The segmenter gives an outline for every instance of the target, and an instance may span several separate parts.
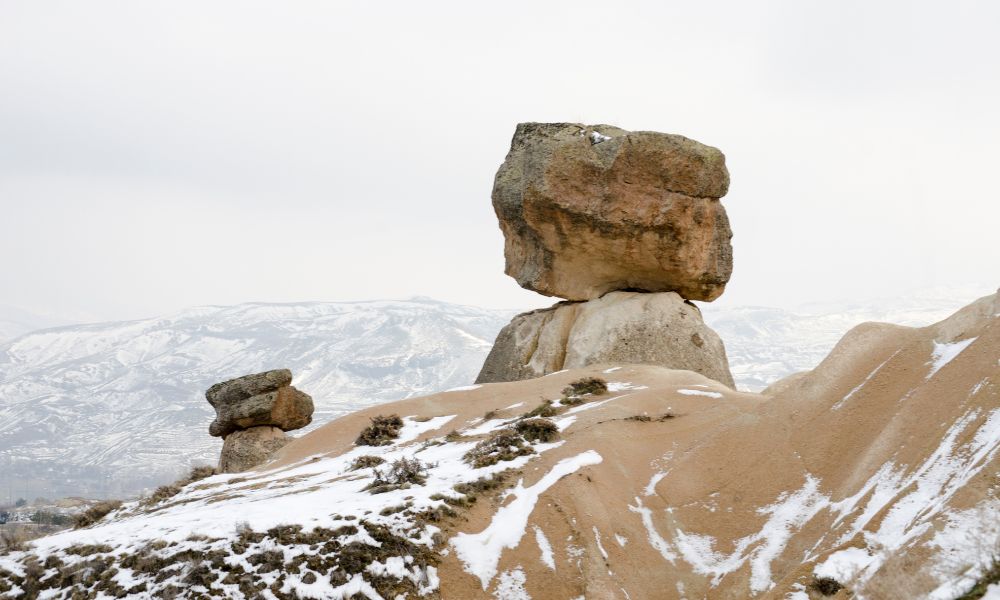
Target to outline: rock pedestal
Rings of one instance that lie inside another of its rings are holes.
[[[216,411],[216,418],[209,427],[209,435],[225,438],[219,466],[220,472],[239,472],[266,462],[273,454],[291,440],[284,432],[304,427],[310,424],[314,408],[312,397],[291,386],[292,374],[287,368],[249,375],[213,385],[206,393],[206,398]]]
[[[537,377],[556,371],[603,363],[648,364],[693,371],[730,386],[734,386],[723,343],[717,334],[704,323],[699,310],[676,293],[611,292],[598,299],[587,302],[561,302],[549,308],[517,315],[500,333],[475,383],[511,381]]]

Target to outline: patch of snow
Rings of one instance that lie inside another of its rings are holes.
[[[458,557],[462,560],[465,571],[479,578],[484,590],[495,575],[502,551],[506,548],[515,548],[523,537],[528,520],[540,495],[564,476],[572,473],[584,467],[600,463],[603,459],[597,451],[589,450],[577,455],[561,460],[534,485],[524,489],[522,480],[509,494],[515,498],[498,510],[494,515],[489,526],[480,533],[472,534],[461,532],[452,538],[450,542]]]
[[[857,574],[862,580],[878,569],[887,557],[925,533],[931,528],[933,519],[941,514],[950,499],[987,465],[993,460],[1000,446],[1000,409],[992,410],[966,444],[958,446],[957,439],[968,439],[967,429],[981,414],[980,409],[974,409],[962,416],[950,427],[933,453],[910,474],[890,462],[885,463],[861,488],[855,495],[830,505],[830,509],[840,514],[832,526],[835,530],[846,517],[855,513],[861,500],[867,498],[865,505],[840,537],[837,543],[845,543],[863,530],[878,515],[883,515],[876,530],[863,533],[868,548],[877,549],[870,564]]]
[[[608,140],[613,139],[611,137],[602,134],[596,131],[591,131],[589,136],[592,146]]]
[[[505,408],[504,410],[508,410],[520,407],[525,405],[525,402],[522,401],[511,405]]]
[[[617,542],[623,549],[628,542],[628,538],[616,533],[615,538]]]
[[[540,527],[534,526],[536,543],[539,547],[541,554],[541,561],[548,567],[553,570],[556,569],[552,547],[544,533]]]
[[[635,496],[636,506],[628,505],[629,510],[640,515],[643,525],[647,532],[647,539],[651,546],[660,553],[663,558],[673,565],[677,556],[669,544],[659,533],[656,529],[652,519],[652,511],[643,505],[641,498]]]
[[[607,382],[607,388],[609,392],[632,391],[645,389],[649,386],[627,382]]]
[[[873,558],[864,548],[851,547],[833,553],[827,557],[825,561],[815,567],[813,573],[818,577],[828,577],[840,582],[848,582],[859,572],[865,568],[872,562]]]
[[[602,544],[601,536],[599,531],[597,527],[593,525],[593,533],[594,533],[597,546],[603,558],[607,561],[609,557],[608,554]]]
[[[929,600],[951,600],[968,592],[992,565],[995,557],[994,553],[987,550],[997,548],[1000,541],[1000,500],[990,498],[972,508],[947,514],[944,525],[926,545],[939,550],[934,557],[934,572],[940,584],[929,596]]]
[[[937,372],[955,358],[978,338],[975,337],[951,343],[939,343],[935,342],[932,352],[931,368],[926,378],[928,380],[934,376]]]
[[[481,388],[483,386],[480,384],[474,384],[470,385],[455,387],[445,390],[445,392],[450,392],[469,391]]]
[[[678,389],[677,392],[684,395],[693,396],[703,396],[718,399],[723,397],[723,394],[716,392],[700,390],[688,389]]]
[[[604,374],[609,374],[617,371],[623,368],[619,366],[617,367],[612,367],[603,371]]]
[[[450,415],[446,416],[434,417],[425,421],[418,421],[413,419],[413,417],[405,417],[403,426],[400,430],[398,438],[394,441],[395,445],[405,444],[415,439],[424,433],[438,429],[456,417],[456,415]]]
[[[644,496],[651,496],[655,495],[655,486],[668,474],[667,470],[662,472],[658,472],[653,475],[647,485],[644,489]]]
[[[475,436],[488,434],[500,430],[514,422],[517,419],[511,418],[505,419],[490,419],[473,428],[461,431],[462,434],[468,436]]]
[[[532,600],[525,589],[526,578],[522,569],[519,567],[511,571],[506,571],[500,575],[498,583],[493,595],[498,600]]]
[[[818,491],[819,480],[808,473],[803,487],[794,492],[781,494],[774,503],[757,509],[757,514],[769,516],[767,520],[759,531],[736,541],[734,551],[728,555],[712,550],[716,540],[711,537],[676,530],[675,539],[677,550],[692,567],[695,572],[712,576],[713,586],[725,575],[735,571],[748,561],[750,565],[750,590],[755,593],[766,591],[774,585],[771,576],[771,563],[781,555],[792,535],[828,504],[828,498]]]

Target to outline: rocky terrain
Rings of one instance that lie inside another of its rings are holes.
[[[996,487],[1000,438],[1000,303],[994,294],[927,328],[868,323],[852,329],[816,369],[773,384],[764,394],[739,392],[695,373],[645,365],[595,365],[522,381],[490,384],[391,403],[346,415],[286,445],[271,463],[238,476],[219,475],[190,484],[163,501],[129,503],[91,527],[42,538],[30,549],[0,557],[0,587],[8,598],[50,589],[57,598],[76,593],[218,595],[319,598],[702,598],[822,599],[959,598],[990,570],[998,537]],[[377,415],[399,415],[398,425],[378,429]]]

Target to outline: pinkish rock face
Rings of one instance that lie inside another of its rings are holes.
[[[726,212],[719,199],[728,191],[729,177],[721,151],[681,136],[651,132],[628,132],[611,126],[597,125],[523,123],[518,125],[510,150],[494,181],[493,204],[505,237],[506,272],[527,289],[571,300],[590,300],[615,290],[674,291],[688,299],[710,301],[722,295],[732,271],[732,234]]]

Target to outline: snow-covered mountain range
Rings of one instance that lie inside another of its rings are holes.
[[[83,495],[125,497],[171,480],[190,465],[215,462],[221,442],[206,433],[214,414],[202,394],[214,382],[273,368],[291,368],[295,385],[315,397],[314,426],[367,406],[472,383],[499,329],[518,311],[482,309],[422,299],[340,303],[250,304],[191,308],[163,318],[60,327],[32,332],[0,345],[0,503],[19,497]],[[813,368],[851,326],[873,320],[920,326],[939,320],[979,295],[973,290],[952,290],[847,306],[813,306],[797,313],[773,308],[702,305],[706,320],[724,339],[738,388],[756,391],[790,373]]]
[[[361,407],[467,384],[474,379],[498,331],[515,311],[489,310],[418,299],[408,301],[382,301],[343,303],[254,304],[192,308],[163,318],[63,327],[33,332],[0,346],[0,503],[15,497],[127,496],[170,480],[192,464],[216,461],[221,443],[206,432],[214,413],[202,393],[215,382],[276,367],[292,369],[295,385],[313,395],[316,405],[314,426]]]

